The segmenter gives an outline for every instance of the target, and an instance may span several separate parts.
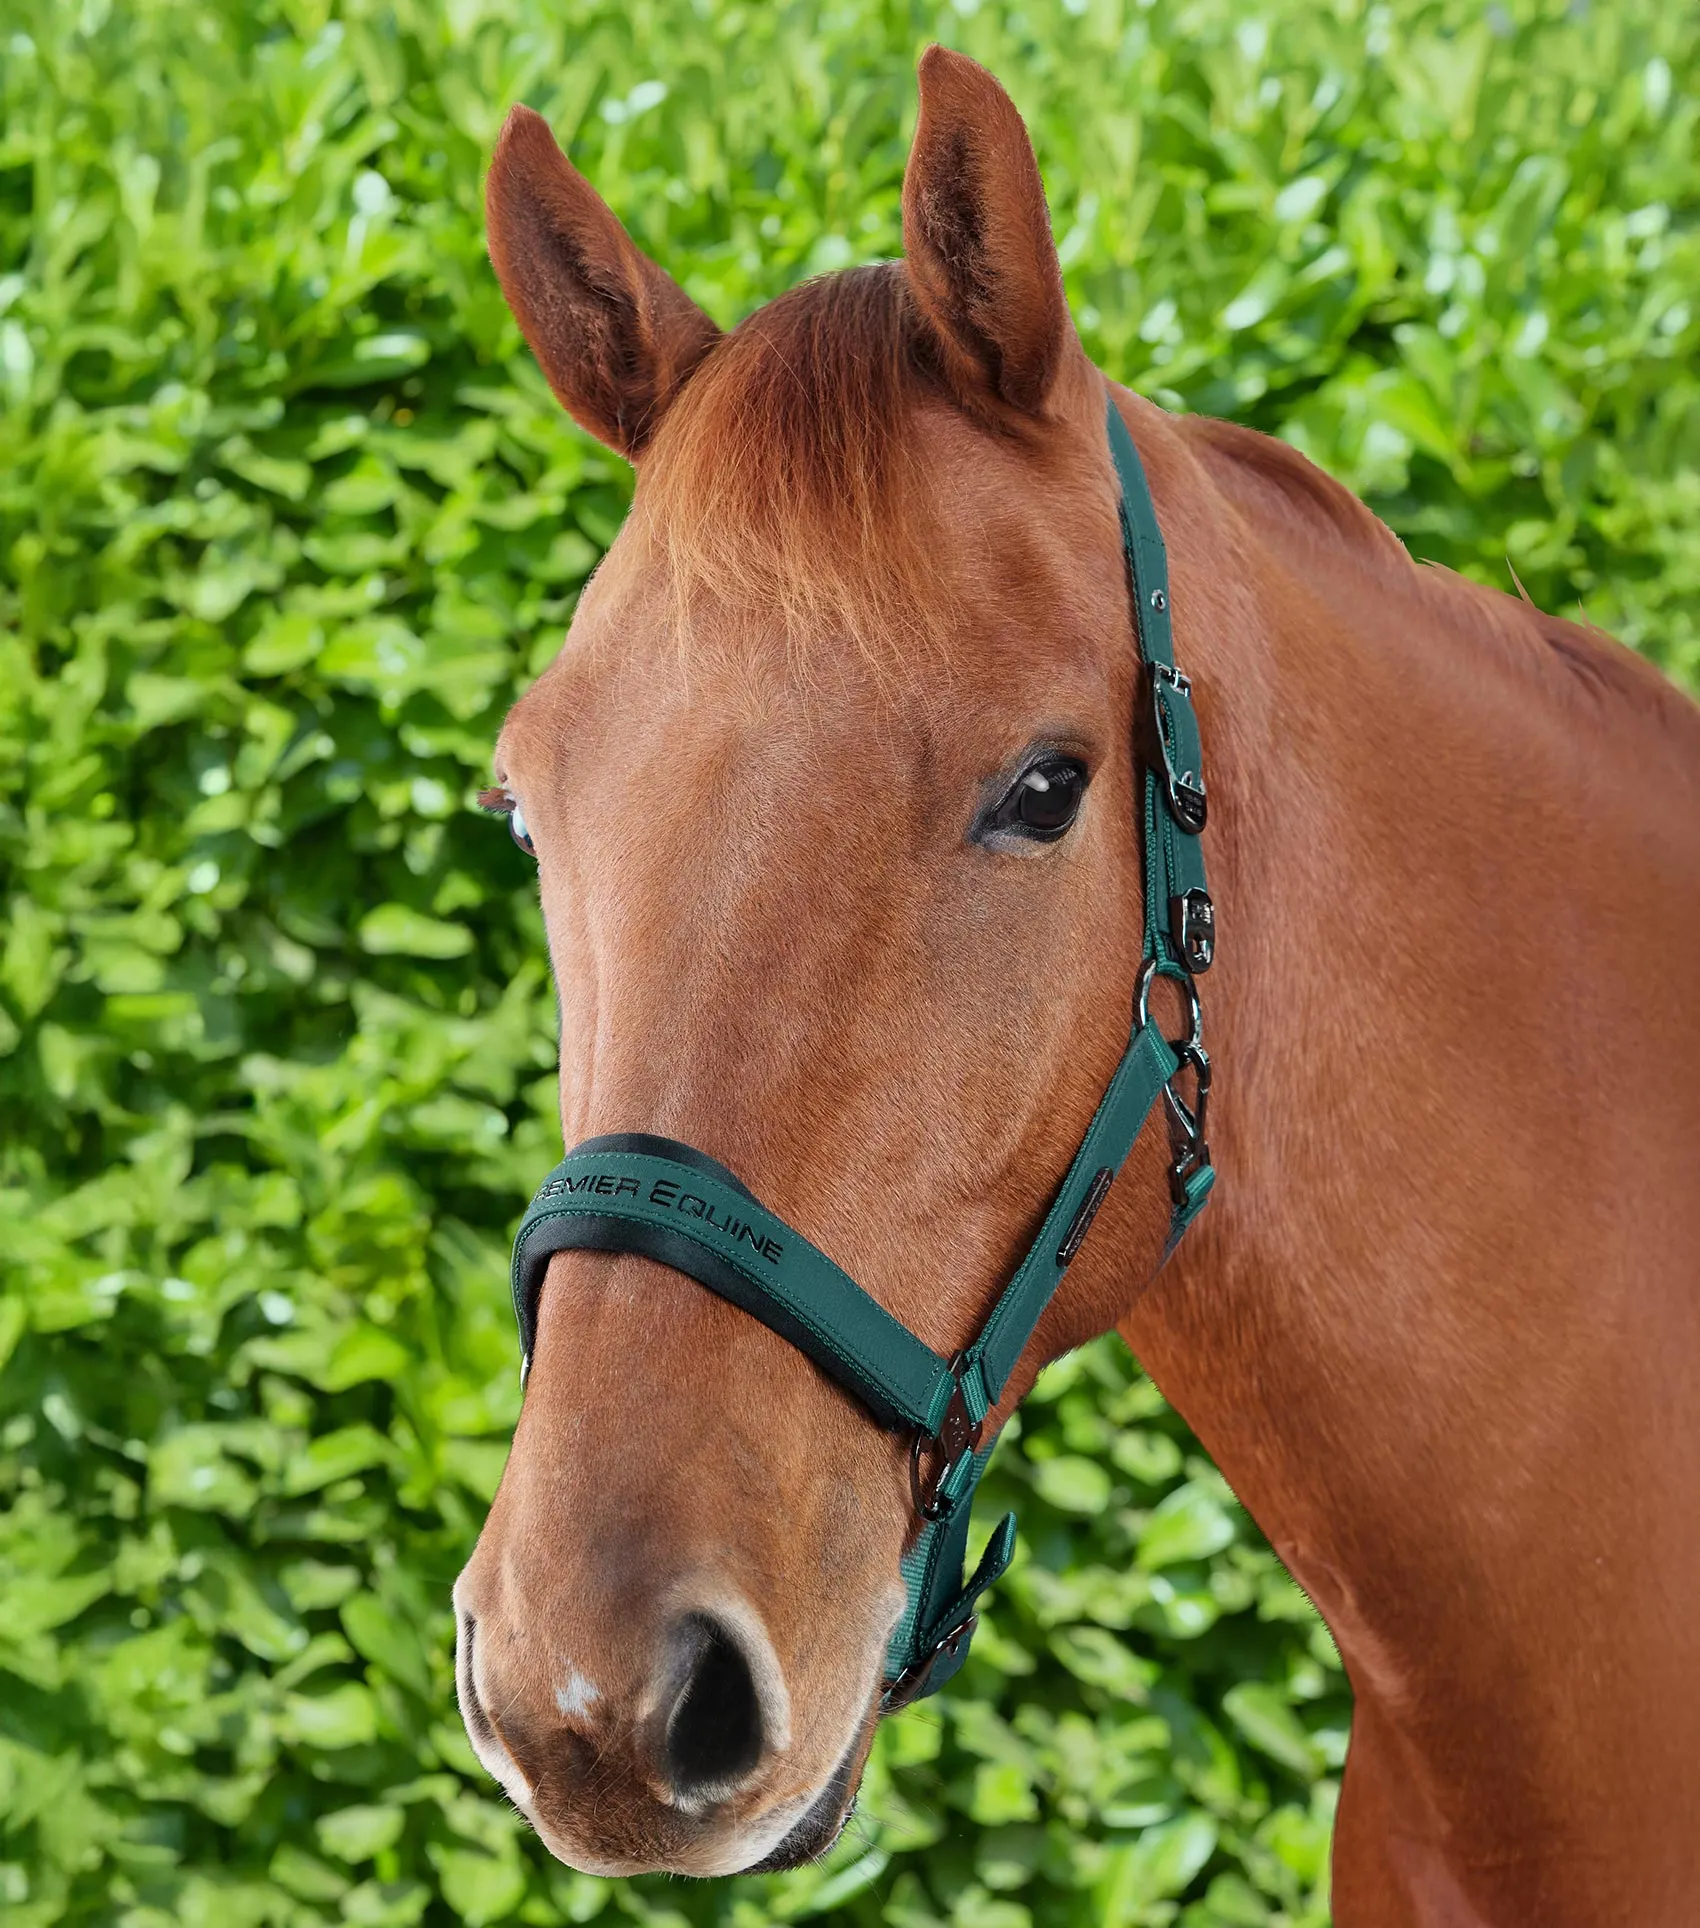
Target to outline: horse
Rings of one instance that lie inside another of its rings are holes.
[[[993,1434],[1049,1359],[1115,1328],[1213,1456],[1334,1635],[1356,1700],[1331,1863],[1340,1928],[1691,1922],[1700,1885],[1700,1181],[1700,709],[1606,635],[1412,558],[1368,508],[1289,446],[1235,425],[1166,413],[1093,367],[1070,320],[1033,147],[1004,89],[972,61],[934,46],[919,62],[919,117],[903,185],[904,257],[807,281],[723,333],[628,236],[531,110],[511,111],[487,176],[488,248],[504,294],[557,399],[637,473],[632,512],[578,603],[565,644],[500,729],[490,799],[535,858],[560,1009],[563,1132],[667,1134],[722,1160],[940,1354],[961,1347],[1043,1215],[1125,1040],[1141,927],[1139,690],[1105,404],[1136,442],[1170,555],[1173,622],[1208,750],[1211,881],[1222,937],[1208,983],[1216,1197],[1171,1256],[1164,1131],[1145,1128],[988,1421]],[[905,1597],[898,1564],[915,1530],[907,1446],[768,1325],[649,1256],[567,1249],[549,1259],[510,1460],[456,1594],[458,1699],[474,1750],[557,1857],[587,1872],[719,1874],[800,1864],[836,1839],[882,1710],[881,1661]]]

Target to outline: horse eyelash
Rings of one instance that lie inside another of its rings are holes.
[[[501,816],[511,815],[516,806],[516,800],[505,788],[495,787],[482,790],[477,797],[477,804],[480,809],[492,815]]]

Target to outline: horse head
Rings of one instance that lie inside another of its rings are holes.
[[[535,857],[561,1014],[560,1108],[568,1145],[601,1133],[663,1134],[718,1159],[945,1358],[977,1328],[1050,1203],[1126,1042],[1143,907],[1131,732],[1137,667],[1102,381],[1071,325],[1033,149],[1009,97],[973,62],[935,48],[920,63],[920,116],[903,188],[905,258],[808,282],[723,333],[630,238],[531,111],[512,111],[488,178],[489,247],[505,294],[556,395],[582,426],[636,465],[633,512],[579,602],[564,649],[508,716],[495,753],[496,803]],[[594,1873],[788,1866],[825,1850],[843,1825],[881,1709],[885,1654],[906,1599],[899,1564],[915,1533],[908,1445],[778,1334],[681,1273],[637,1252],[556,1251],[538,1290],[527,1392],[501,1488],[457,1590],[459,1698],[474,1747],[558,1857]],[[1112,1325],[1159,1263],[1169,1222],[1160,1135],[1149,1132],[989,1417],[988,1438],[1048,1359]]]

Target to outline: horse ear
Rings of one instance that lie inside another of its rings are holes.
[[[612,212],[563,154],[543,117],[527,107],[514,106],[502,129],[485,188],[489,253],[506,300],[557,398],[585,430],[633,462],[639,457],[684,381],[720,335],[716,327],[667,274],[637,248]]]
[[[1040,412],[1074,337],[1037,162],[1026,129],[1010,97],[990,73],[966,57],[935,45],[926,50],[919,65],[920,114],[903,184],[903,223],[908,279],[922,314],[943,352],[947,377],[970,405],[988,393],[1019,412]]]

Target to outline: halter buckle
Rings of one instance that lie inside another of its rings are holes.
[[[1153,663],[1148,666],[1146,698],[1142,711],[1141,751],[1145,760],[1158,775],[1170,815],[1184,832],[1195,837],[1203,832],[1207,819],[1207,799],[1199,749],[1199,732],[1192,704],[1192,687],[1188,677],[1170,664]]]
[[[1201,888],[1194,888],[1169,899],[1169,928],[1171,941],[1188,971],[1197,976],[1208,970],[1214,958],[1216,926],[1213,902],[1207,891]]]
[[[894,1712],[908,1705],[925,1691],[936,1663],[941,1655],[953,1659],[965,1649],[978,1625],[978,1616],[972,1614],[916,1658],[885,1690],[881,1702],[882,1712]]]
[[[962,1382],[965,1354],[952,1361],[953,1391],[935,1436],[918,1428],[913,1437],[910,1460],[911,1490],[916,1513],[922,1520],[933,1524],[949,1515],[957,1502],[956,1484],[962,1464],[977,1452],[984,1429],[984,1418],[973,1419]],[[922,1467],[923,1450],[931,1443],[937,1443],[941,1456],[936,1469]]]

